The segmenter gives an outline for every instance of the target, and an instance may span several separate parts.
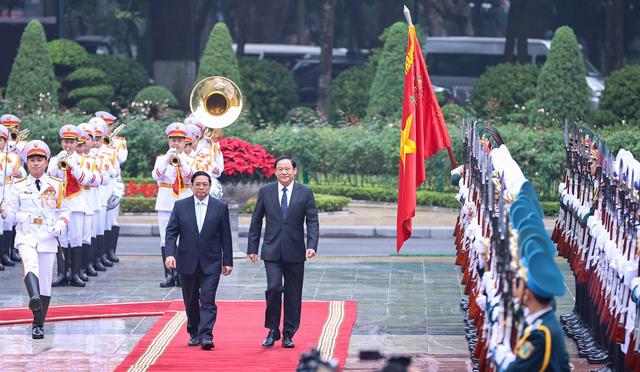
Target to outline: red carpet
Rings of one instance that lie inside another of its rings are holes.
[[[265,305],[263,301],[218,301],[218,315],[214,331],[215,348],[209,351],[187,346],[186,318],[182,302],[175,301],[161,319],[155,324],[115,371],[176,370],[244,371],[295,371],[301,352],[307,352],[313,347],[319,348],[323,356],[337,359],[343,368],[347,354],[351,331],[356,318],[356,305],[354,301],[310,302],[303,302],[301,326],[294,338],[296,349],[283,349],[278,342],[272,349],[261,348],[260,344],[267,332],[263,326]]]
[[[164,314],[171,304],[171,301],[147,301],[143,302],[111,303],[49,306],[46,322],[57,321],[80,320],[90,319],[149,316],[159,316]],[[0,325],[6,325],[26,323],[31,323],[33,319],[33,313],[26,307],[18,308],[0,308]]]

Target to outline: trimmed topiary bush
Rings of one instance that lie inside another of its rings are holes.
[[[279,122],[284,119],[288,111],[298,103],[297,85],[290,71],[280,64],[274,61],[264,59],[260,60],[247,57],[249,58],[243,58],[240,64],[240,72],[244,83],[243,88],[243,93],[249,106],[249,115],[254,125],[261,127],[259,123],[270,122]]]
[[[85,49],[78,43],[68,39],[57,39],[49,42],[47,45],[51,58],[51,60],[54,65],[56,76],[63,78],[72,71],[81,67],[84,67],[90,64],[89,56]]]
[[[352,67],[340,73],[333,81],[330,88],[330,120],[333,122],[344,118],[346,122],[354,124],[366,115],[366,110],[369,99],[369,91],[375,74],[372,66],[368,65]]]
[[[401,117],[404,83],[405,54],[408,36],[408,32],[407,25],[402,22],[397,22],[386,30],[380,38],[384,43],[384,47],[380,55],[379,60],[374,79],[371,85],[367,110],[367,115],[371,117],[378,116],[397,118]]]
[[[29,112],[55,110],[58,105],[57,86],[55,82],[54,70],[46,43],[45,33],[41,23],[35,19],[28,23],[22,36],[20,46],[12,66],[7,85],[6,98],[14,107],[14,112]]]
[[[111,85],[114,89],[114,100],[125,105],[132,100],[141,89],[149,85],[150,79],[149,75],[143,66],[138,62],[132,59],[109,55],[91,55],[91,65],[107,74],[107,84]]]
[[[513,112],[528,101],[534,97],[537,80],[539,71],[537,66],[529,64],[524,65],[518,64],[510,64],[506,63],[490,67],[480,77],[474,85],[471,95],[470,104],[476,112],[482,116],[500,117]]]
[[[106,102],[109,102],[110,98],[114,96],[114,91],[113,87],[109,85],[104,84],[100,85],[76,88],[70,91],[68,96],[68,100],[75,103],[85,98],[94,98],[105,105]]]
[[[609,113],[608,117],[614,121],[612,122],[623,120],[636,122],[640,125],[640,64],[628,65],[620,69],[613,72],[605,81],[605,89],[601,96],[600,105],[601,110]]]
[[[441,107],[443,115],[445,119],[445,122],[452,125],[461,126],[462,119],[466,117],[471,117],[471,114],[463,107],[459,105],[455,104],[447,104]]]
[[[559,126],[563,125],[565,119],[572,121],[584,120],[590,113],[591,108],[589,99],[590,94],[586,79],[586,71],[583,56],[573,30],[566,25],[557,29],[553,38],[546,62],[541,69],[538,79],[534,104],[530,122],[535,125],[550,125]],[[539,119],[541,111],[545,113],[541,123]]]
[[[196,83],[207,77],[216,75],[226,77],[232,80],[242,89],[241,78],[238,62],[236,55],[232,47],[233,42],[228,28],[224,22],[217,22],[213,28],[199,62],[198,72],[196,78]]]
[[[289,110],[285,118],[285,123],[292,125],[307,126],[313,126],[319,123],[319,119],[316,111],[308,107],[304,106],[299,106]]]
[[[133,101],[138,103],[142,103],[148,101],[153,104],[159,104],[164,102],[170,107],[176,107],[178,103],[176,98],[166,87],[158,85],[153,85],[146,87],[137,93]]]
[[[88,114],[92,114],[97,111],[108,110],[107,106],[105,106],[102,102],[95,98],[84,98],[78,101],[74,106],[84,113]]]
[[[71,89],[81,86],[85,86],[98,85],[106,84],[108,80],[107,74],[101,70],[94,68],[80,68],[67,75],[64,81],[64,85]]]

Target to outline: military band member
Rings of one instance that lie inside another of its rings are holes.
[[[113,196],[109,207],[114,207],[108,210],[107,217],[111,222],[106,224],[111,226],[111,233],[107,242],[108,248],[108,259],[114,262],[119,262],[116,252],[118,239],[120,230],[118,220],[120,209],[120,201],[124,196],[125,187],[120,173],[113,181]],[[107,133],[111,141],[110,147],[114,150],[117,158],[118,166],[119,170],[122,164],[126,161],[128,154],[126,139],[122,136],[112,135],[117,118],[113,115],[105,111],[96,111],[95,116],[103,119],[107,125]]]
[[[562,275],[556,265],[552,256],[542,247],[537,247],[527,254],[522,279],[515,281],[513,294],[525,308],[526,320],[526,327],[513,352],[510,350],[510,346],[502,344],[497,346],[493,353],[496,363],[499,367],[499,371],[547,371],[551,372],[560,371],[566,372],[570,371],[569,360],[564,340],[564,335],[552,305],[553,298],[564,294],[564,283]]]
[[[14,181],[24,178],[26,174],[23,168],[21,159],[15,151],[9,151],[7,143],[10,135],[6,127],[0,124],[0,187],[2,187],[2,200],[3,204]],[[11,236],[13,225],[13,220],[0,220],[0,224],[4,225],[6,223],[7,227],[2,226],[2,230],[7,230],[7,234],[0,233],[0,270],[4,270],[4,266],[14,266],[15,263],[11,256],[12,245]]]
[[[52,269],[58,245],[58,239],[63,233],[69,221],[70,213],[66,206],[65,191],[62,181],[48,176],[46,172],[50,151],[47,145],[39,140],[30,141],[24,148],[29,177],[15,183],[10,192],[6,204],[1,212],[4,217],[15,216],[16,222],[16,245],[22,256],[25,277],[24,281],[29,297],[29,308],[33,311],[32,338],[41,340],[44,336],[44,324],[51,296],[51,289]]]
[[[96,183],[82,186],[83,191],[86,195],[87,203],[86,205],[84,227],[82,236],[83,254],[83,262],[87,276],[97,276],[97,271],[94,266],[97,255],[95,240],[94,218],[99,215],[100,204],[98,201],[98,185],[102,183],[102,176],[97,168],[95,156],[90,155],[93,148],[94,128],[87,123],[82,123],[77,126],[80,132],[80,137],[77,148],[77,152],[81,155],[81,165],[86,171],[91,173],[92,177],[96,177]]]
[[[23,152],[24,147],[26,143],[23,138],[19,137],[21,119],[14,115],[10,114],[5,114],[0,117],[0,124],[6,127],[9,133],[6,146],[7,151],[11,151],[19,155]],[[11,261],[16,262],[20,262],[20,255],[14,244],[15,238],[15,221],[10,217],[4,220],[3,225],[3,244],[8,244],[9,248],[8,249]],[[27,176],[26,173],[22,167],[19,167],[21,173],[20,177],[16,174],[11,176],[12,180],[8,184],[10,185],[14,182]],[[18,156],[18,160],[22,163],[22,159]]]
[[[156,180],[159,186],[155,208],[158,214],[158,219],[161,242],[161,248],[163,267],[165,270],[165,281],[159,284],[162,288],[176,286],[177,275],[174,270],[169,270],[164,264],[166,258],[165,251],[165,239],[166,229],[175,201],[193,195],[188,185],[193,173],[188,156],[184,152],[185,139],[187,136],[187,131],[186,127],[183,123],[175,122],[169,125],[165,131],[168,138],[169,149],[166,154],[159,155],[156,159],[155,165],[151,176]]]
[[[59,129],[62,151],[49,162],[47,174],[52,177],[62,179],[64,184],[66,205],[72,214],[64,234],[59,238],[61,246],[65,253],[66,278],[59,284],[64,285],[68,284],[77,287],[84,287],[87,276],[82,274],[83,261],[82,240],[87,202],[86,193],[83,192],[82,186],[95,185],[96,181],[95,175],[83,168],[81,162],[81,156],[76,152],[79,136],[79,130],[75,125],[67,124]]]

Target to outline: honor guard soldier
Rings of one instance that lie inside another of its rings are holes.
[[[114,262],[119,262],[116,252],[118,239],[120,230],[118,220],[120,209],[120,202],[124,195],[125,187],[121,175],[121,171],[114,180],[113,189],[113,197],[111,197],[108,207],[107,218],[111,218],[111,234],[108,243],[108,259]],[[122,136],[118,136],[116,132],[120,132],[124,127],[124,123],[114,129],[114,125],[117,119],[114,115],[105,111],[96,111],[95,116],[103,119],[107,125],[107,131],[108,139],[105,143],[114,150],[117,158],[118,165],[118,169],[122,168],[122,164],[126,161],[128,154],[126,139]]]
[[[19,156],[22,152],[26,143],[24,140],[28,134],[28,130],[21,135],[20,130],[20,125],[21,121],[17,116],[10,114],[5,114],[0,117],[0,123],[7,128],[9,135],[6,147],[7,151],[12,151],[18,155],[18,161],[22,162]],[[10,257],[13,262],[20,262],[20,255],[14,244],[15,238],[15,234],[14,221],[10,218],[4,220],[3,227],[3,244],[9,244],[9,249],[8,247]],[[27,176],[24,169],[20,166],[21,175],[11,175],[11,181],[7,183],[5,178],[5,183],[10,184]]]
[[[16,180],[23,179],[26,175],[22,165],[22,162],[18,154],[14,151],[9,151],[7,143],[10,135],[8,129],[0,124],[0,172],[2,192],[2,203],[6,199],[11,187]],[[7,226],[2,228],[3,233],[0,233],[0,270],[4,270],[4,266],[15,266],[14,260],[19,258],[12,254],[12,229],[14,224],[12,219],[6,220],[0,220],[0,223]]]
[[[39,140],[29,141],[24,150],[29,176],[22,180],[15,183],[10,192],[2,213],[5,217],[14,216],[16,221],[16,236],[15,243],[22,256],[25,276],[24,280],[29,298],[29,308],[33,311],[32,338],[41,340],[44,336],[44,323],[51,296],[51,290],[52,268],[58,246],[58,237],[62,235],[70,219],[70,213],[66,205],[65,192],[62,180],[49,177],[46,172],[50,151],[47,145]]]
[[[91,177],[95,177],[95,183],[82,186],[83,191],[86,195],[87,204],[86,204],[84,228],[82,235],[83,262],[84,270],[87,276],[97,276],[97,271],[94,265],[97,253],[95,243],[94,217],[99,215],[100,204],[98,201],[98,186],[101,182],[102,177],[97,168],[95,156],[90,155],[93,146],[94,130],[92,126],[87,123],[82,123],[77,126],[80,132],[79,142],[76,150],[81,156],[80,163],[84,170],[91,173]]]
[[[493,352],[496,364],[500,371],[532,371],[567,372],[571,370],[565,344],[564,335],[552,305],[555,296],[560,296],[564,294],[564,283],[562,275],[556,265],[549,251],[532,243],[529,252],[524,251],[522,260],[523,272],[520,279],[515,280],[513,294],[525,309],[526,319],[526,327],[513,352],[509,345],[501,344],[497,346]],[[543,230],[539,234],[547,234]],[[525,238],[520,235],[519,240]]]
[[[219,141],[212,139],[203,133],[198,142],[196,148],[196,161],[199,165],[200,169],[206,172],[211,176],[212,184],[210,194],[213,198],[220,199],[223,194],[222,186],[218,180],[224,169],[224,160]]]
[[[76,152],[79,136],[79,130],[75,125],[67,124],[59,129],[62,151],[49,162],[47,174],[52,177],[62,179],[64,184],[66,205],[71,214],[68,226],[63,235],[59,238],[61,246],[65,254],[65,278],[59,283],[55,283],[56,286],[68,284],[75,287],[84,287],[88,277],[80,272],[83,267],[82,234],[83,236],[87,200],[86,193],[83,192],[82,186],[96,185],[96,177],[91,171],[84,168],[81,163],[81,156]]]
[[[166,154],[157,156],[152,176],[157,182],[159,186],[155,208],[158,214],[158,219],[161,242],[161,249],[163,266],[165,269],[165,281],[159,284],[162,288],[176,286],[177,275],[174,270],[168,270],[164,264],[165,260],[165,239],[166,229],[175,201],[193,195],[188,185],[193,172],[191,168],[189,158],[184,152],[185,137],[187,137],[186,126],[182,123],[178,122],[174,122],[167,127],[165,132],[168,137],[169,149]]]

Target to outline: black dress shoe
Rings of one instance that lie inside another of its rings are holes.
[[[42,327],[38,325],[33,325],[32,328],[32,339],[42,339],[44,338],[44,334],[43,327]]]
[[[212,339],[204,338],[201,342],[200,344],[202,349],[205,350],[209,350],[215,347]]]
[[[165,277],[165,281],[160,283],[160,287],[163,288],[173,287],[175,286],[175,282],[174,278],[170,273],[169,275]]]
[[[290,336],[284,336],[282,343],[282,347],[285,348],[294,348],[295,346],[294,342],[292,341],[292,337]]]
[[[276,341],[280,339],[281,337],[279,330],[270,330],[265,339],[263,340],[262,345],[264,347],[270,347],[274,345]]]
[[[595,355],[591,355],[587,356],[587,360],[589,364],[605,364],[608,360],[608,354],[606,353],[599,353]]]
[[[196,336],[190,336],[190,338],[188,342],[188,346],[198,346],[200,343],[200,341],[198,337]]]

